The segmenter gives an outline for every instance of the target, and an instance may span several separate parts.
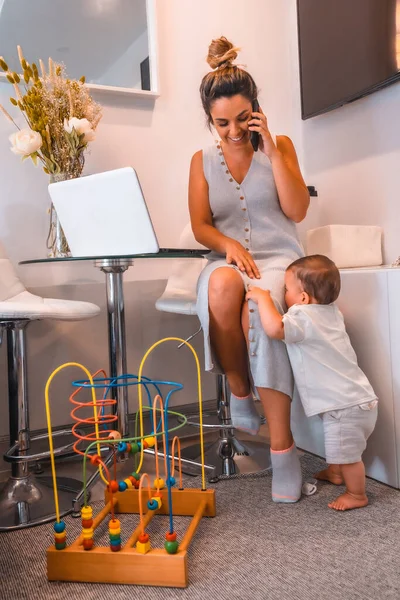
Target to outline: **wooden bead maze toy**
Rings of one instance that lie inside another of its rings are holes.
[[[187,550],[203,517],[213,517],[216,513],[214,490],[206,489],[202,411],[201,372],[197,354],[189,343],[179,338],[166,338],[153,345],[146,353],[141,362],[138,376],[125,375],[111,381],[102,370],[92,375],[84,366],[77,363],[65,363],[53,372],[46,384],[45,397],[57,521],[54,525],[55,544],[47,550],[47,572],[49,580],[148,585],[153,586],[184,587],[188,585],[188,561]],[[170,434],[186,424],[186,417],[168,409],[171,394],[184,386],[174,382],[153,381],[141,376],[147,356],[159,345],[168,341],[177,341],[185,344],[191,351],[196,361],[200,418],[201,475],[202,487],[183,489],[179,437],[174,435],[171,448],[172,461],[168,455]],[[49,395],[50,384],[58,372],[69,366],[80,367],[88,379],[72,383],[77,389],[69,399],[74,406],[71,415],[75,422],[73,430],[77,440],[74,446],[75,451],[83,456],[84,504],[81,511],[82,533],[68,545],[66,535],[66,524],[60,518],[53,447]],[[137,385],[139,405],[137,416],[139,423],[139,436],[123,439],[112,426],[118,417],[111,412],[115,400],[106,397],[113,385]],[[99,475],[105,484],[105,507],[95,516],[87,502],[86,473],[87,460],[97,467]],[[152,520],[159,515],[168,515],[168,527],[163,548],[155,548],[146,529]],[[121,481],[117,480],[117,459],[121,454],[139,461],[130,475]],[[122,523],[117,514],[138,514],[139,522],[123,545],[121,538]],[[154,448],[155,479],[152,486],[148,473],[141,473],[146,448]],[[179,541],[174,526],[174,516],[192,516],[191,523]],[[96,531],[106,518],[108,522],[109,546],[101,546],[96,537]],[[149,386],[153,385],[159,393],[159,386],[166,384],[171,387],[164,401],[158,392],[152,404]],[[152,431],[148,434],[144,434],[143,409],[150,410]],[[158,447],[161,440],[163,449],[164,479],[160,477]],[[179,416],[181,423],[169,429],[168,415]],[[95,427],[88,435],[81,434],[78,426],[84,424]],[[83,401],[80,397],[84,388],[90,388],[91,401]],[[103,460],[100,446],[110,446],[110,453]],[[89,408],[94,415],[84,419],[78,414]],[[143,406],[143,386],[149,399],[149,406]],[[175,457],[178,462],[179,488],[175,478]],[[99,387],[104,390],[103,399],[96,398],[96,391]],[[107,463],[113,462],[114,472],[112,477]],[[84,451],[79,448],[84,440],[88,445]]]

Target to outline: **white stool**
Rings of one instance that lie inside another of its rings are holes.
[[[0,532],[40,524],[54,519],[54,501],[52,488],[28,471],[28,463],[50,457],[48,451],[29,455],[30,441],[46,438],[45,434],[34,437],[30,437],[29,422],[29,409],[27,387],[26,340],[25,333],[27,325],[34,320],[49,319],[75,321],[91,318],[99,314],[100,308],[92,303],[42,298],[28,292],[18,278],[10,261],[0,244],[0,328],[7,333],[8,383],[10,447],[4,456],[4,460],[11,463],[11,475],[0,493]],[[75,480],[58,478],[60,509],[63,515],[72,512],[74,499],[82,486]],[[57,449],[55,454],[60,455],[71,449],[72,444]],[[55,432],[55,435],[70,434],[72,429]]]
[[[211,477],[212,481],[235,476],[256,474],[266,471],[271,467],[269,446],[263,437],[258,436],[251,440],[241,440],[242,433],[232,427],[229,402],[230,394],[225,375],[217,374],[216,379],[217,390],[216,409],[215,413],[203,415],[205,431],[218,430],[219,436],[206,446],[205,461],[208,465],[214,466],[215,470]],[[156,308],[161,311],[185,315],[197,315],[196,308],[196,286],[198,278],[207,261],[206,259],[176,260],[163,295],[156,302]],[[183,248],[205,248],[194,240],[194,237],[189,223],[183,231],[178,245]],[[196,460],[200,455],[200,448],[198,444],[182,448],[182,456],[187,459]],[[198,426],[198,422],[189,419],[188,424]]]

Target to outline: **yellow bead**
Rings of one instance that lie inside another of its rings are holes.
[[[121,528],[117,528],[119,529],[111,529],[110,528],[109,533],[115,535],[119,535],[121,532]]]
[[[86,507],[82,507],[81,511],[81,515],[82,519],[91,519],[93,515],[93,512],[92,507],[88,506]]]
[[[54,534],[55,540],[64,540],[66,537],[66,533],[64,532],[60,533],[56,533]]]
[[[136,548],[137,552],[144,554],[145,554],[150,551],[151,548],[150,541],[143,543],[138,541],[136,544]]]
[[[83,540],[84,539],[92,539],[93,537],[93,533],[82,533]]]
[[[156,496],[158,497],[154,497],[151,499],[156,501],[158,505],[158,509],[160,508],[162,504],[162,500],[161,497],[160,497]]]
[[[92,528],[82,528],[82,534],[88,534],[93,535],[94,531],[94,529]]]
[[[124,481],[127,485],[128,489],[132,489],[134,487],[132,482],[128,479],[125,479]]]
[[[147,442],[149,448],[151,448],[155,446],[155,438],[153,437],[148,437],[143,440],[146,442]]]
[[[154,482],[154,488],[161,489],[165,487],[165,481],[161,478],[155,479]]]

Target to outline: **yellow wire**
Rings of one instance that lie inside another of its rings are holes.
[[[57,521],[60,522],[60,517],[58,493],[55,462],[51,420],[49,397],[49,387],[54,377],[63,369],[67,367],[77,367],[82,369],[85,373],[92,387],[91,386],[94,413],[96,438],[99,439],[99,429],[98,424],[96,395],[92,376],[86,367],[78,363],[72,362],[68,362],[60,366],[53,371],[47,381],[45,389],[45,401],[47,425],[49,440],[49,444],[51,465],[54,494],[55,509]],[[106,485],[108,483],[107,479],[104,477],[101,466],[99,466],[100,475]],[[100,451],[101,453],[99,440],[97,443],[97,451],[100,456]]]
[[[143,367],[148,355],[159,345],[167,341],[175,341],[183,343],[191,350],[196,362],[198,387],[198,394],[200,418],[200,438],[201,460],[202,488],[206,489],[205,471],[204,462],[204,450],[203,427],[202,393],[201,386],[201,372],[199,360],[196,352],[191,344],[181,338],[173,337],[167,337],[153,344],[147,351],[140,364],[138,376],[138,382],[140,384]],[[143,440],[144,435],[143,420],[142,386],[138,385],[138,389],[140,432],[140,436]],[[143,443],[141,443],[140,461],[137,470],[138,474],[139,473],[143,463],[144,455]]]

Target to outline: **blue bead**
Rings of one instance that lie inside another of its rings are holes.
[[[138,450],[141,450],[141,442],[137,442]]]
[[[123,481],[121,481],[120,483],[119,481],[118,488],[120,492],[124,492],[127,488],[128,487],[126,483]]]
[[[171,476],[172,477],[169,477],[167,481],[167,486],[168,484],[171,488],[172,487],[174,486],[176,482],[175,478]]]
[[[54,531],[57,533],[61,533],[65,530],[66,526],[64,521],[59,521],[61,522],[56,522],[54,525]]]
[[[117,546],[121,544],[121,538],[117,539],[119,540],[110,540],[110,545],[115,546]]]
[[[127,449],[127,444],[124,442],[119,442],[117,446],[118,447],[118,451],[121,452],[121,453],[126,451]]]
[[[147,507],[148,505],[149,510],[154,510],[158,509],[158,504],[156,500],[155,500],[152,499],[147,502]]]

